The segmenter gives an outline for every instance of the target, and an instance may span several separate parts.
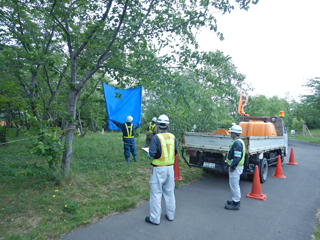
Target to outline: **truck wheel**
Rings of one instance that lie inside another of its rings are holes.
[[[263,183],[267,180],[268,174],[268,163],[266,158],[263,158],[260,163],[259,169],[260,181],[262,183]]]

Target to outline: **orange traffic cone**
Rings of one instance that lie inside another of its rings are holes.
[[[279,154],[278,156],[277,164],[276,169],[276,171],[274,175],[271,177],[283,178],[283,179],[287,177],[283,175],[281,160],[281,158]]]
[[[266,194],[262,194],[261,187],[259,172],[259,169],[257,165],[256,164],[255,169],[253,181],[252,190],[251,192],[247,194],[247,198],[251,198],[252,199],[265,201],[267,196]]]
[[[288,162],[285,164],[292,165],[298,165],[295,161],[294,155],[293,148],[291,148],[291,154],[290,152],[289,162]]]
[[[179,181],[183,179],[182,178],[179,173],[179,168],[178,159],[178,155],[175,156],[174,171],[174,175],[175,181]]]

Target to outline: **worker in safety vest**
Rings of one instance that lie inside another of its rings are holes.
[[[126,123],[121,123],[114,120],[110,119],[117,127],[121,128],[121,129],[123,133],[124,151],[125,159],[126,157],[126,162],[129,162],[130,155],[130,151],[134,157],[135,162],[137,162],[137,156],[136,158],[137,153],[135,147],[134,130],[140,127],[140,123],[136,124],[132,124],[132,120],[133,120],[132,116],[128,116],[126,119]]]
[[[151,139],[153,139],[151,138],[157,134],[157,129],[156,125],[157,119],[155,116],[152,120],[153,121],[149,123],[147,127],[146,142],[145,147],[149,147]]]
[[[227,157],[225,161],[229,166],[229,183],[232,195],[232,201],[228,199],[225,209],[230,210],[240,210],[240,205],[241,195],[239,182],[240,180],[240,176],[243,172],[245,157],[245,145],[243,141],[240,137],[242,130],[241,126],[235,124],[231,127],[230,134],[232,139],[234,140],[230,147]]]
[[[175,136],[167,131],[169,127],[169,118],[165,115],[160,115],[157,120],[159,133],[152,138],[150,144],[148,155],[147,154],[148,158],[152,159],[151,165],[153,166],[150,181],[150,215],[145,218],[146,222],[156,225],[160,225],[161,209],[161,199],[163,194],[165,201],[165,208],[166,218],[170,221],[174,220],[176,206],[175,202],[174,187],[175,189],[174,174],[174,167],[175,155],[177,154],[178,150],[177,140],[176,140]]]

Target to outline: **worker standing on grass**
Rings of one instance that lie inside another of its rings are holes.
[[[157,121],[158,125],[159,133],[151,139],[148,155],[147,154],[148,158],[152,159],[151,163],[153,166],[150,181],[150,218],[148,215],[145,219],[146,222],[156,225],[160,225],[161,209],[161,199],[163,194],[165,201],[165,206],[166,218],[170,221],[174,220],[176,206],[175,201],[174,190],[175,186],[174,177],[174,170],[173,166],[178,149],[177,141],[174,135],[168,132],[169,124],[169,118],[165,115],[160,115]]]
[[[230,132],[231,138],[234,140],[231,146],[227,156],[226,162],[229,166],[229,183],[232,195],[232,201],[228,200],[225,209],[230,210],[239,210],[240,206],[241,194],[239,180],[240,182],[240,176],[243,172],[245,156],[245,145],[243,141],[240,137],[242,130],[241,126],[237,125],[232,125]]]
[[[123,133],[124,151],[125,159],[126,157],[126,162],[129,162],[130,155],[130,151],[134,157],[135,162],[137,162],[137,156],[136,158],[137,153],[135,147],[135,141],[134,134],[134,130],[140,127],[140,123],[136,124],[132,124],[132,120],[133,120],[132,116],[128,116],[126,119],[126,123],[121,123],[114,120],[110,119],[117,127],[121,128],[121,129]]]
[[[153,121],[149,123],[147,127],[146,142],[145,147],[149,147],[151,139],[153,139],[151,138],[157,134],[157,129],[156,125],[157,119],[155,116],[152,120]]]

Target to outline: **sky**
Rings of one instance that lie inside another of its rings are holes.
[[[308,78],[320,77],[320,0],[260,0],[257,5],[251,5],[249,11],[241,10],[235,10],[229,14],[222,15],[218,12],[216,16],[217,20],[218,30],[223,33],[225,40],[221,42],[213,31],[204,30],[197,36],[201,51],[211,51],[220,50],[231,57],[239,72],[246,75],[246,82],[251,84],[255,90],[249,95],[264,95],[268,97],[277,96],[284,99],[286,93],[289,93],[290,97],[296,99],[302,94],[310,94],[310,90],[302,86]]]

